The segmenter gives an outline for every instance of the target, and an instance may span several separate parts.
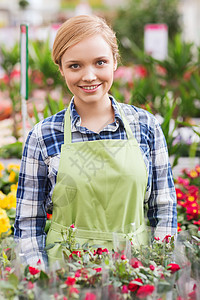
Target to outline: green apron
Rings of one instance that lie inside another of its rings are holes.
[[[135,230],[134,235],[141,244],[146,243],[146,234],[144,220],[144,210],[143,206],[147,183],[147,172],[138,143],[134,137],[130,127],[118,103],[116,102],[118,106],[125,128],[127,136],[127,140],[100,140],[72,143],[71,138],[71,130],[70,109],[68,108],[65,114],[64,139],[64,144],[62,145],[57,180],[52,197],[53,207],[52,222],[47,235],[46,244],[54,243],[56,241],[62,240],[61,231],[73,223],[77,229],[77,240],[81,245],[88,241],[90,245],[95,244],[101,245],[111,250],[113,247],[113,232],[115,237],[121,238]],[[62,259],[62,246],[58,243],[48,251],[49,263]]]

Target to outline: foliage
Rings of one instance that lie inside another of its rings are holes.
[[[200,227],[200,193],[199,189],[200,185],[200,167],[198,164],[195,168],[190,170],[184,169],[182,176],[177,177],[175,181],[176,187],[177,202],[178,224],[178,230],[180,231],[184,230],[189,230],[193,235],[197,235],[197,232]]]
[[[142,245],[135,247],[129,235],[126,241],[126,246],[122,249],[109,250],[98,245],[80,244],[76,238],[77,228],[72,224],[67,230],[62,233],[63,239],[61,243],[63,250],[63,262],[59,268],[58,263],[49,270],[43,270],[39,260],[37,266],[21,265],[20,258],[11,233],[15,216],[16,194],[16,183],[18,179],[19,165],[13,165],[5,166],[0,164],[0,180],[1,185],[0,204],[0,223],[3,219],[6,226],[9,217],[10,222],[1,237],[0,244],[0,298],[7,299],[39,299],[60,299],[64,300],[69,299],[146,299],[148,294],[148,299],[165,299],[171,290],[176,297],[183,295],[183,288],[186,274],[193,284],[184,293],[185,298],[189,299],[191,294],[195,298],[198,292],[195,283],[199,275],[199,261],[200,257],[199,238],[199,213],[187,210],[190,206],[185,206],[183,211],[179,210],[180,206],[178,201],[178,215],[183,221],[179,228],[180,238],[175,242],[174,237],[168,235],[162,240],[156,237],[152,240],[150,235],[148,246]],[[185,203],[199,203],[200,167],[196,165],[196,169],[184,170],[183,176],[177,178],[176,185],[182,185],[188,193],[185,192]],[[180,202],[180,190],[176,189],[177,197]],[[51,215],[47,215],[49,228],[51,221]],[[54,244],[47,245],[47,250],[54,246]],[[184,232],[188,234],[184,236]]]
[[[29,265],[21,266],[18,256],[13,253],[14,246],[12,241],[7,238],[3,245],[1,242],[0,269],[0,295],[6,299],[13,299],[18,296],[21,299],[38,299],[38,295],[42,299],[81,299],[85,300],[110,299],[167,299],[168,292],[172,291],[175,296],[179,297],[179,289],[181,276],[184,269],[184,264],[180,265],[170,260],[173,256],[173,251],[176,246],[172,237],[166,236],[163,241],[155,238],[146,257],[147,247],[142,252],[143,246],[139,250],[131,247],[132,253],[128,253],[125,248],[122,252],[116,251],[108,251],[108,249],[96,246],[84,245],[78,250],[73,247],[76,245],[76,232],[79,230],[72,225],[64,232],[66,246],[69,254],[62,263],[60,267],[56,265],[50,270],[42,270],[40,259],[34,267]],[[197,294],[195,286],[195,276],[194,283],[187,292],[187,298],[191,292],[195,298]],[[187,246],[194,251],[198,251],[189,240]],[[160,252],[162,255],[162,264],[160,258]],[[157,261],[153,261],[156,256]],[[192,275],[188,272],[188,276]]]
[[[122,55],[122,61],[126,63],[128,62],[137,61],[137,58],[130,48],[132,43],[137,45],[138,48],[143,49],[144,26],[149,23],[165,23],[168,27],[170,41],[174,37],[176,33],[180,32],[179,16],[178,9],[178,0],[171,0],[167,1],[163,0],[129,0],[128,5],[123,8],[119,9],[113,21],[113,27],[117,34],[117,37],[120,43],[120,51]]]
[[[22,142],[17,141],[17,142],[11,144],[5,145],[0,148],[0,157],[3,158],[18,158],[20,159],[22,155]]]

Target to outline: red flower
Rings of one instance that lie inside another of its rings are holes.
[[[135,79],[136,78],[143,78],[147,77],[147,71],[145,67],[141,65],[135,65],[133,69]]]
[[[187,220],[197,219],[198,217],[198,204],[196,203],[195,202],[193,206],[193,204],[186,208],[187,218]]]
[[[196,194],[195,193],[187,195],[186,200],[188,203],[188,204],[192,203],[196,201],[198,197],[197,192]]]
[[[200,225],[200,219],[197,221],[193,221],[193,224],[196,225]]]
[[[73,258],[73,255],[76,255],[77,257],[81,257],[81,251],[75,250],[69,255],[69,258]]]
[[[96,252],[98,255],[102,255],[103,250],[101,249],[103,248],[98,248]]]
[[[153,272],[155,268],[153,265],[150,265],[149,267]]]
[[[172,236],[168,234],[169,235],[166,235],[162,241],[163,242],[169,243],[170,240],[168,239]]]
[[[75,277],[78,278],[81,276],[81,268],[79,271],[78,269],[75,273]]]
[[[37,265],[41,265],[41,261],[40,259],[37,261]]]
[[[132,258],[130,261],[130,265],[134,268],[139,268],[140,266],[144,266],[143,265],[140,261],[135,258]]]
[[[75,228],[74,224],[73,224],[69,226],[71,227],[69,228]]]
[[[143,283],[142,279],[138,278],[135,279],[129,282],[128,286],[128,290],[132,291],[130,292],[135,292],[139,287],[140,286],[136,283],[134,282],[138,282],[143,284]]]
[[[66,285],[71,286],[75,284],[76,280],[74,277],[68,277],[66,281],[65,282]]]
[[[178,271],[179,269],[180,271],[180,266],[178,264],[172,263],[167,265],[168,269],[169,270],[170,270],[172,274]]]
[[[176,191],[177,200],[181,200],[185,199],[185,194],[180,190],[182,189],[177,188],[175,189]]]
[[[200,165],[196,165],[195,169],[200,175]]]
[[[177,226],[177,230],[178,232],[182,231],[181,227],[181,223],[178,223]]]
[[[187,187],[188,192],[193,195],[197,195],[199,191],[199,188],[198,187],[194,185],[191,185]]]
[[[128,292],[128,286],[127,285],[123,285],[122,288],[122,290],[121,290],[123,294],[129,293]]]
[[[48,220],[52,219],[52,214],[47,213],[47,218]]]
[[[158,237],[154,237],[154,240],[159,241],[161,239]]]
[[[156,288],[152,285],[147,285],[149,284],[145,285],[140,287],[139,288],[136,295],[139,299],[143,299],[152,294],[155,289]]]
[[[29,271],[31,275],[35,275],[41,271],[33,267],[29,266]]]
[[[84,300],[96,300],[96,295],[92,293],[87,292],[85,296]]]
[[[102,252],[109,253],[108,249],[107,248],[104,248],[103,250],[102,248]]]
[[[121,255],[121,260],[126,260],[126,256],[125,255]]]
[[[197,178],[199,174],[198,173],[196,170],[191,170],[188,175],[190,178]]]
[[[94,269],[97,273],[102,271],[102,268],[100,267],[98,268],[94,268]]]

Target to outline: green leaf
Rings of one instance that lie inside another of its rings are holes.
[[[12,208],[6,211],[6,212],[9,218],[11,219],[15,219],[16,213],[16,209]]]
[[[55,244],[51,243],[52,244],[48,244],[44,249],[45,250],[49,250],[55,246]]]
[[[8,277],[8,281],[13,287],[14,285],[14,287],[16,290],[19,282],[19,279],[18,278],[15,274],[11,273],[11,275],[10,273]]]

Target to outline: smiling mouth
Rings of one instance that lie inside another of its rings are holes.
[[[97,84],[99,85],[85,86],[80,86],[82,89],[90,91],[97,89],[101,84]]]

